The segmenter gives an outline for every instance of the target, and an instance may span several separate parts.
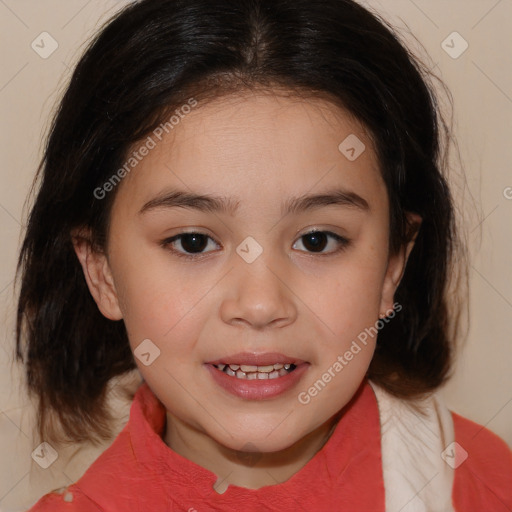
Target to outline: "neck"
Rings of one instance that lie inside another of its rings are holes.
[[[186,424],[168,412],[165,432],[163,438],[164,442],[175,452],[217,475],[218,479],[214,487],[219,493],[223,493],[229,485],[233,485],[251,489],[258,489],[265,486],[278,484],[286,481],[306,465],[309,460],[323,447],[332,434],[341,416],[341,411],[319,427],[286,449],[277,452],[263,453],[251,451],[249,445],[247,451],[237,451],[220,444],[206,434]]]

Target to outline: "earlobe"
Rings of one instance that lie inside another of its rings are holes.
[[[122,314],[120,307],[108,260],[104,253],[93,250],[89,237],[76,233],[72,233],[72,240],[75,252],[81,265],[89,290],[97,305],[101,313],[107,318],[113,320],[118,320],[122,319]]]
[[[422,218],[417,214],[409,212],[407,214],[409,228],[408,239],[407,243],[403,245],[397,253],[390,256],[384,280],[381,299],[380,314],[385,316],[388,315],[393,308],[395,292],[399,285],[404,274],[408,259],[413,248],[421,226]]]

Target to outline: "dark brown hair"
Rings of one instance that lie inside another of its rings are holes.
[[[193,96],[200,104],[236,91],[254,88],[289,91],[289,95],[322,97],[346,110],[362,123],[373,140],[390,200],[390,250],[397,251],[410,237],[405,212],[416,212],[424,219],[395,299],[403,310],[379,332],[376,351],[367,376],[397,396],[407,399],[440,387],[449,374],[459,314],[447,308],[455,249],[461,248],[456,231],[452,200],[446,179],[447,160],[442,148],[450,134],[441,114],[429,71],[413,56],[387,23],[352,0],[141,0],[125,7],[99,32],[78,63],[54,117],[36,179],[40,184],[29,218],[17,268],[22,277],[17,313],[16,357],[25,363],[28,389],[38,398],[38,432],[43,440],[58,440],[51,418],[56,417],[66,438],[75,441],[110,439],[110,414],[105,404],[107,384],[114,378],[136,368],[123,321],[112,321],[102,316],[90,294],[72,244],[71,231],[82,226],[91,231],[91,242],[99,251],[105,250],[108,237],[109,216],[116,190],[99,200],[94,194],[122,165],[134,144],[168,119],[169,114]]]

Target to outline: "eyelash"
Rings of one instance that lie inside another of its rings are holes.
[[[181,258],[188,260],[196,260],[203,257],[206,253],[183,253],[169,247],[176,241],[182,239],[184,235],[196,235],[205,236],[219,245],[214,239],[205,233],[197,231],[191,231],[189,232],[182,232],[170,238],[161,241],[160,244],[163,248],[169,250]],[[340,244],[339,248],[333,251],[326,253],[321,253],[309,252],[308,254],[324,257],[336,254],[346,249],[351,244],[350,240],[335,233],[328,231],[316,230],[312,230],[300,236],[298,240],[309,235],[314,234],[321,233],[333,238]]]

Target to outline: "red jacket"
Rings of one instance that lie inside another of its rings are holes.
[[[136,394],[131,408],[129,421],[110,447],[101,454],[80,479],[62,494],[50,493],[42,497],[28,512],[160,512],[177,511],[196,512],[223,511],[328,511],[385,512],[385,491],[383,481],[378,403],[371,387],[366,381],[322,449],[298,472],[283,483],[254,490],[230,485],[224,494],[219,494],[212,488],[218,476],[176,453],[162,441],[166,418],[165,409],[144,381]],[[510,512],[512,508],[512,453],[504,441],[487,429],[452,412],[456,439],[470,455],[455,471],[452,495],[453,508],[458,512]]]

